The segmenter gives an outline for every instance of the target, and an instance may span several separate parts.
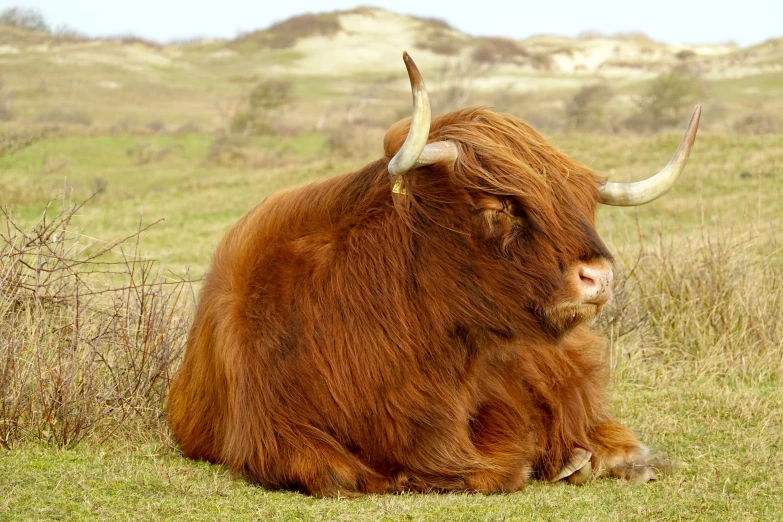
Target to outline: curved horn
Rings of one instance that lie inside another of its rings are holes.
[[[678,147],[677,151],[667,165],[658,173],[651,177],[641,181],[628,183],[608,182],[598,188],[601,203],[609,205],[622,206],[637,206],[653,201],[664,194],[672,187],[683,170],[688,159],[696,136],[702,106],[696,105],[683,138]]]
[[[413,167],[418,167],[436,164],[437,163],[452,163],[458,159],[458,149],[456,143],[450,140],[429,143],[425,146],[421,154]]]
[[[438,142],[427,144],[431,121],[431,111],[427,91],[417,66],[408,53],[404,51],[403,58],[409,75],[412,91],[414,109],[408,134],[405,141],[388,165],[388,171],[394,183],[393,193],[405,194],[405,190],[401,176],[410,169],[442,162],[455,162],[458,156],[458,150],[456,144],[450,141]]]
[[[429,101],[425,85],[417,67],[407,52],[403,52],[403,57],[409,76],[412,90],[414,110],[409,131],[405,141],[402,146],[389,163],[388,172],[395,179],[412,168],[424,150],[429,134],[431,119],[431,113]]]

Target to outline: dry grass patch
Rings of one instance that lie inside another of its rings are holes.
[[[139,421],[154,430],[162,427],[162,410],[170,377],[185,343],[189,322],[186,304],[192,295],[188,282],[164,273],[155,262],[139,257],[139,241],[148,227],[141,227],[121,240],[105,244],[75,230],[72,221],[80,206],[72,206],[50,219],[46,213],[36,225],[28,229],[20,228],[6,209],[0,211],[0,405],[0,445],[9,448],[23,440],[35,440],[68,447],[93,434],[102,439],[109,438],[128,421]]]
[[[663,383],[673,378],[709,379],[724,378],[745,380],[752,383],[780,383],[783,376],[783,249],[774,236],[761,236],[756,233],[736,234],[719,227],[678,241],[666,241],[659,235],[657,245],[647,246],[642,239],[640,250],[619,257],[614,303],[604,317],[604,326],[612,339],[611,364],[624,378]]]

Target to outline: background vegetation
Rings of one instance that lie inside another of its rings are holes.
[[[99,42],[49,26],[38,12],[21,9],[0,12],[0,462],[0,519],[359,519],[517,520],[522,519],[775,519],[783,510],[783,393],[783,250],[779,231],[783,222],[783,96],[783,39],[748,49],[669,48],[636,35],[572,40],[542,37],[521,42],[496,38],[471,39],[438,20],[419,20],[365,8],[343,13],[304,16],[225,42],[190,42],[165,46],[131,37]],[[218,239],[237,218],[271,192],[354,169],[379,156],[385,128],[409,112],[409,92],[396,41],[389,65],[333,60],[319,69],[319,50],[363,39],[357,20],[381,30],[391,24],[408,42],[427,80],[436,113],[471,104],[491,103],[536,125],[558,148],[617,181],[640,179],[658,170],[671,157],[694,102],[704,104],[703,126],[684,176],[667,196],[642,208],[601,208],[597,225],[617,257],[616,299],[600,320],[609,338],[613,405],[617,416],[651,446],[675,461],[674,473],[640,488],[605,479],[580,487],[534,483],[517,495],[406,495],[324,500],[261,490],[214,466],[182,459],[161,417],[169,380],[179,363],[200,282]],[[617,48],[598,70],[582,59],[594,46]]]

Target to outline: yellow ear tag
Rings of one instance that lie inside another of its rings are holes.
[[[392,189],[392,193],[404,195],[407,194],[404,184],[402,175],[398,175]]]

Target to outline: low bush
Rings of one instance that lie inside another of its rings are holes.
[[[649,84],[645,92],[637,101],[637,112],[626,121],[627,126],[634,130],[641,131],[657,131],[675,127],[680,127],[687,118],[696,103],[700,102],[704,94],[704,86],[698,77],[681,70],[674,70],[659,76]]]
[[[605,112],[606,106],[613,96],[612,90],[606,84],[595,84],[583,87],[572,96],[566,103],[566,115],[569,125],[572,129],[583,130],[608,130]]]
[[[11,131],[0,134],[0,158],[11,155],[18,151],[30,146],[34,143],[43,139],[51,132],[47,129],[40,130],[18,131]]]
[[[284,106],[292,100],[290,82],[267,80],[257,83],[243,98],[239,104],[234,106],[228,117],[228,132],[232,134],[251,135],[270,134],[275,132],[272,123],[274,111]]]
[[[40,33],[50,33],[51,30],[44,17],[40,12],[35,9],[19,7],[11,7],[0,12],[0,25],[5,25]]]
[[[749,135],[783,133],[783,118],[774,113],[753,112],[740,117],[731,124],[732,131],[739,134],[751,134]]]
[[[685,245],[665,244],[661,238],[653,249],[643,246],[637,254],[625,259],[622,255],[616,266],[615,300],[603,318],[607,332],[611,334],[613,364],[631,377],[651,373],[670,378],[677,376],[695,379],[708,376],[726,376],[743,378],[753,382],[768,380],[779,381],[783,376],[783,262],[780,246],[773,237],[733,235],[728,229],[705,231]]]
[[[0,210],[0,373],[0,445],[8,448],[23,440],[36,440],[66,447],[93,435],[103,440],[120,433],[127,422],[139,422],[155,430],[162,426],[162,412],[170,378],[186,342],[192,299],[190,282],[163,272],[158,263],[140,256],[140,241],[146,225],[122,240],[103,244],[79,233],[72,224],[82,206],[69,207],[51,219],[46,212],[37,224],[27,229],[20,226],[7,209]]]

